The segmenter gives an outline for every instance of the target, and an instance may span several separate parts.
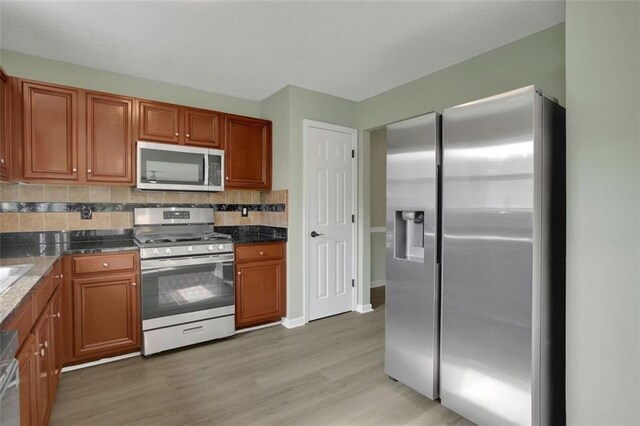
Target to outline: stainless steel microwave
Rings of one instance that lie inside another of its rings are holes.
[[[199,191],[224,191],[224,150],[191,147],[142,141],[137,141],[137,176],[136,187],[140,189],[153,190]]]

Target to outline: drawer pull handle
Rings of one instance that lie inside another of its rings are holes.
[[[42,349],[41,350],[34,353],[34,356],[39,356],[44,357],[45,353],[45,351],[46,350]]]
[[[196,332],[203,331],[203,326],[197,326],[199,327],[195,327],[184,329],[183,329],[182,333],[185,334],[193,333]]]
[[[55,314],[53,314],[54,319],[55,318],[59,318],[61,317],[61,313],[59,312]]]
[[[44,347],[47,348],[48,348],[48,343],[46,340],[44,343]]]
[[[106,268],[110,265],[109,264],[105,262],[106,263],[104,263],[101,265]]]

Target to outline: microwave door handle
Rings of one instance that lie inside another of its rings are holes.
[[[207,187],[211,186],[210,185],[209,178],[209,157],[206,153],[203,157],[204,165],[204,174],[203,185]]]

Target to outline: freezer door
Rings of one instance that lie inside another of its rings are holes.
[[[443,117],[443,217],[441,385],[440,394],[444,405],[480,425],[531,424],[534,420],[532,414],[533,389],[532,372],[534,367],[532,331],[534,298],[533,294],[534,248],[534,207],[537,203],[534,187],[538,151],[534,148],[538,116],[536,109],[538,101],[534,86],[522,89],[445,110]]]
[[[437,261],[438,242],[436,238],[438,193],[438,163],[440,152],[440,115],[432,113],[387,126],[387,165],[386,304],[385,371],[390,376],[432,399],[438,397],[438,381],[439,285]]]

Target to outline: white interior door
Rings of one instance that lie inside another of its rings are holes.
[[[355,297],[355,290],[352,286],[355,268],[355,225],[351,216],[355,214],[355,150],[358,132],[354,129],[305,120],[305,142],[306,177],[305,181],[306,217],[306,271],[308,310],[308,321],[353,310]]]

